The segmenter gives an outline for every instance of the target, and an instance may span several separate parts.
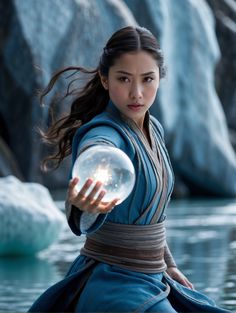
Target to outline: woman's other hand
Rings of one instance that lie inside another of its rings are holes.
[[[194,287],[192,283],[190,282],[189,281],[182,272],[175,267],[169,267],[166,272],[167,272],[168,275],[174,280],[187,287],[191,289],[194,289]]]
[[[70,204],[75,206],[82,211],[92,213],[100,213],[105,214],[111,211],[120,199],[115,199],[110,202],[103,202],[102,200],[105,195],[106,191],[104,190],[99,191],[102,186],[102,182],[96,182],[94,187],[89,194],[85,196],[86,192],[90,187],[93,182],[92,178],[87,180],[79,192],[76,187],[77,183],[79,182],[79,178],[75,176],[69,183],[67,195],[67,200]]]

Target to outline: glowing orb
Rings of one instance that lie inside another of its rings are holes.
[[[116,198],[120,199],[118,203],[120,203],[128,197],[134,187],[135,179],[135,171],[132,163],[128,156],[121,150],[117,148],[103,145],[96,145],[89,148],[80,154],[75,163],[72,170],[72,177],[79,177],[79,182],[77,185],[77,190],[80,190],[88,178],[93,178],[93,183],[87,191],[86,196],[90,193],[97,181],[99,181],[103,183],[102,189],[106,189],[106,193],[102,200],[104,202],[108,202]],[[95,197],[98,195],[98,192]]]

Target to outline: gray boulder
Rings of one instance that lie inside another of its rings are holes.
[[[207,3],[202,0],[187,0],[183,1],[161,0],[142,0],[142,6],[137,6],[135,0],[125,0],[126,4],[130,7],[139,24],[151,29],[160,41],[165,56],[168,69],[167,78],[162,82],[157,102],[152,109],[152,113],[160,119],[164,126],[166,133],[166,138],[175,171],[188,185],[195,192],[203,192],[210,194],[225,196],[236,196],[236,157],[230,142],[225,115],[215,89],[214,71],[220,56],[220,52],[215,33],[214,17]]]
[[[23,183],[13,176],[9,176],[5,178],[0,178],[0,256],[7,255],[32,255],[46,248],[57,240],[65,220],[64,216],[55,205],[47,189],[42,185],[34,183]]]

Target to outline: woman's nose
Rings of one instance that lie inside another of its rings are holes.
[[[130,91],[130,97],[134,100],[138,101],[138,100],[142,99],[142,89],[140,85],[138,84],[132,84]]]

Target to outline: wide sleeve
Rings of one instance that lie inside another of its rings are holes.
[[[66,199],[65,207],[68,223],[73,233],[77,235],[86,234],[96,231],[104,222],[106,220],[107,214],[94,214],[86,212],[82,212],[79,208],[69,204]],[[88,148],[95,145],[107,145],[119,148],[124,150],[124,141],[122,137],[118,132],[118,131],[108,126],[99,126],[91,129],[84,135],[76,147],[72,147],[78,151],[76,153],[77,157],[84,151]]]
[[[65,210],[68,223],[72,231],[75,235],[80,236],[81,234],[85,234],[93,232],[101,226],[105,220],[106,216],[106,214],[95,214],[86,212],[82,212],[80,209],[75,206],[71,205],[66,199],[65,206]]]

